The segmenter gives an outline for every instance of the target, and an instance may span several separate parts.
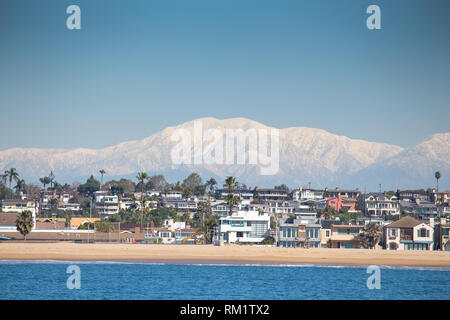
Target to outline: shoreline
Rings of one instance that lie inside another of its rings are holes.
[[[248,266],[267,267],[304,267],[343,268],[362,268],[364,269],[373,264],[333,263],[292,262],[264,261],[230,260],[187,260],[177,259],[167,260],[149,259],[145,260],[137,259],[131,260],[129,259],[117,260],[41,260],[31,259],[27,260],[5,259],[0,259],[0,265],[5,264],[92,264],[132,264],[155,265],[176,265],[199,266],[237,266],[244,267]],[[450,271],[450,266],[409,265],[382,265],[374,264],[381,269],[410,270]]]
[[[228,245],[221,246],[205,245],[165,245],[143,244],[86,244],[62,242],[54,243],[10,243],[2,242],[0,246],[0,263],[18,261],[22,262],[31,261],[67,261],[108,263],[141,263],[164,264],[221,265],[259,265],[268,266],[281,265],[306,266],[310,265],[315,266],[367,267],[369,265],[375,265],[387,267],[450,268],[450,252],[440,251],[399,251],[352,249],[313,248],[309,249],[297,248],[286,248],[263,246],[250,246]]]

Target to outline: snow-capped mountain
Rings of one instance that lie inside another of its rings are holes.
[[[216,134],[224,136],[228,130],[241,129],[245,131],[253,128],[258,134],[263,129],[269,134],[276,129],[248,119],[238,118],[221,120],[213,118],[203,118],[184,123],[175,127],[170,127],[141,140],[124,142],[117,145],[101,149],[76,149],[68,150],[56,149],[14,148],[0,152],[0,170],[14,167],[27,182],[37,183],[39,179],[53,171],[58,182],[83,181],[92,174],[97,176],[100,169],[107,171],[106,179],[123,176],[134,177],[138,171],[146,171],[150,174],[164,174],[169,181],[182,180],[191,170],[200,173],[204,179],[213,177],[221,179],[228,175],[236,176],[240,182],[253,186],[268,187],[283,183],[294,188],[309,183],[317,187],[356,187],[376,190],[380,182],[385,189],[403,188],[430,187],[435,185],[434,172],[439,170],[442,175],[440,186],[450,187],[450,133],[437,134],[413,147],[404,149],[399,146],[353,139],[347,137],[335,135],[320,129],[297,127],[279,129],[279,169],[275,175],[261,175],[260,164],[247,164],[251,152],[247,145],[246,164],[205,164],[175,164],[172,159],[172,152],[179,142],[172,138],[183,129],[184,135],[190,136],[192,144],[190,150],[194,151],[194,125],[201,123],[203,134],[210,129],[215,129]],[[204,149],[225,145],[225,138],[204,142]]]

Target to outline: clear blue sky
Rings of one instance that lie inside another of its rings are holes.
[[[0,5],[0,105],[1,111],[0,150],[15,147],[99,148],[125,141],[144,138],[166,127],[204,116],[221,118],[246,117],[276,127],[302,126],[315,127],[346,136],[408,147],[435,133],[450,131],[450,1],[312,0],[225,0],[67,1],[61,0],[47,1],[1,0]],[[382,30],[371,31],[366,28],[366,7],[371,4],[379,4],[382,11]],[[81,7],[82,30],[72,31],[66,29],[66,7],[74,3]]]

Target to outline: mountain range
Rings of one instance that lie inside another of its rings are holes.
[[[250,129],[272,131],[276,129],[248,119],[238,118],[220,120],[215,118],[203,118],[186,122],[176,127],[169,127],[144,139],[125,142],[102,149],[59,149],[11,148],[0,152],[0,171],[14,167],[27,182],[37,183],[39,179],[53,171],[59,183],[83,182],[92,174],[98,177],[100,168],[106,170],[105,181],[120,177],[134,178],[138,171],[145,171],[150,175],[163,173],[168,181],[182,180],[192,171],[198,172],[204,180],[213,177],[221,184],[223,179],[229,175],[237,176],[237,180],[250,186],[269,187],[284,183],[290,187],[304,186],[310,183],[314,187],[320,188],[329,187],[358,188],[364,191],[378,191],[380,183],[383,190],[436,187],[435,171],[440,171],[442,177],[439,181],[440,190],[450,187],[450,133],[435,134],[414,146],[406,148],[394,145],[359,140],[333,134],[320,129],[301,127],[292,127],[278,130],[279,136],[279,169],[276,175],[261,175],[258,164],[208,164],[174,164],[170,155],[177,142],[172,139],[173,135],[181,130],[194,136],[194,124],[201,122],[204,131],[212,128],[223,134],[229,129]]]

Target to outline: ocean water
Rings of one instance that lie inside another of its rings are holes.
[[[369,276],[365,267],[353,267],[297,265],[286,266],[224,265],[207,265],[101,262],[63,262],[43,261],[30,263],[22,261],[0,261],[0,299],[86,299],[90,300],[103,299],[149,299],[153,300],[164,299],[219,299],[232,300],[247,299],[254,300],[275,299],[289,300],[296,299],[386,299],[390,300],[413,299],[448,299],[450,291],[450,269],[403,268],[384,267],[380,268],[380,289],[369,290],[366,283]],[[77,265],[80,269],[80,289],[68,289],[67,281],[71,274],[66,273],[69,265]]]

